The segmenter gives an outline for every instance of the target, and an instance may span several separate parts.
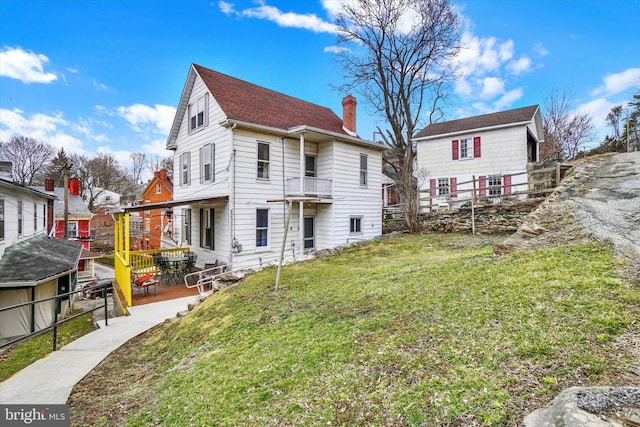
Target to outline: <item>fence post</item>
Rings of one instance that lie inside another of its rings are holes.
[[[471,205],[471,212],[472,230],[472,234],[475,234],[475,212],[476,192],[476,184],[475,175],[472,175],[472,183],[473,187]]]
[[[107,292],[108,286],[106,282],[105,283],[103,288],[104,302],[104,308],[105,322],[105,326],[108,326],[108,297]],[[115,286],[113,286],[113,292],[116,292]],[[112,298],[114,298],[114,296],[112,293]]]
[[[557,164],[556,162],[556,179],[555,186],[553,187],[557,187],[559,185],[561,177],[561,165],[559,161]]]
[[[55,302],[54,320],[53,335],[53,351],[55,352],[57,349],[57,336],[58,322],[58,318],[59,310],[61,302],[61,297],[57,296],[56,295]]]

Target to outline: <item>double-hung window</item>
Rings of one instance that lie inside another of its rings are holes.
[[[209,208],[200,209],[200,246],[214,251],[215,247],[214,242],[215,242],[214,235],[215,231],[214,227],[215,221],[215,209]]]
[[[77,238],[78,236],[78,222],[76,221],[70,221],[68,224],[68,237],[71,238]]]
[[[360,216],[354,216],[350,217],[350,234],[362,234],[362,217]]]
[[[438,178],[437,183],[437,192],[438,196],[445,196],[449,194],[450,194],[450,185],[449,178]]]
[[[17,207],[18,227],[18,235],[22,237],[23,231],[23,201],[18,199],[17,203]]]
[[[494,176],[489,176],[487,180],[488,192],[489,196],[498,196],[502,194],[502,176],[498,175],[492,175]]]
[[[481,137],[477,136],[472,138],[462,138],[458,140],[452,140],[452,159],[455,160],[481,158]]]
[[[162,185],[159,183],[157,183],[155,189],[155,194],[161,194],[162,192]]]
[[[269,209],[256,209],[256,247],[267,247],[268,245],[269,216]]]
[[[270,151],[270,145],[267,143],[258,142],[257,147],[257,178],[262,179],[269,179],[269,173]]]
[[[204,95],[198,98],[192,103],[188,106],[189,124],[189,132],[196,130],[208,125],[208,94],[204,94]]]
[[[207,144],[200,148],[200,179],[201,183],[210,182],[215,181],[215,171],[214,167],[215,161],[215,146],[212,144]]]
[[[186,152],[181,154],[179,159],[180,175],[180,185],[182,186],[189,185],[191,176],[190,171],[190,152]]]
[[[359,182],[360,186],[366,186],[368,181],[368,159],[366,155],[362,154],[360,154],[360,175]]]
[[[5,235],[5,222],[4,218],[5,212],[5,204],[4,199],[0,199],[0,239],[4,239]]]
[[[33,224],[34,232],[37,231],[38,227],[37,214],[37,204],[35,203],[33,203]]]
[[[191,235],[192,221],[192,213],[191,209],[183,209],[182,214],[183,218],[183,222],[182,232],[183,240],[190,246],[192,241]]]
[[[471,139],[467,138],[463,138],[465,139],[460,139],[460,157],[461,159],[472,158],[473,156],[473,149],[471,143]]]

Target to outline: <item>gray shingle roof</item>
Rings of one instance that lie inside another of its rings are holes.
[[[521,123],[531,121],[539,107],[537,104],[531,106],[505,111],[476,116],[443,122],[430,124],[415,135],[414,139],[418,139],[433,136],[453,133],[477,129],[489,128],[499,126],[516,123]]]
[[[94,215],[88,208],[84,200],[79,196],[68,194],[69,210],[68,209],[70,215]],[[54,203],[54,211],[55,215],[64,215],[64,187],[55,187],[53,192],[49,192],[45,191],[44,187],[38,186],[33,186],[32,188],[43,193],[55,195],[57,199]]]
[[[51,238],[43,234],[21,242],[6,249],[4,255],[0,260],[0,287],[14,287],[21,282],[25,286],[33,286],[40,282],[64,272],[77,268],[78,261],[83,247],[80,243],[73,241],[56,238]]]

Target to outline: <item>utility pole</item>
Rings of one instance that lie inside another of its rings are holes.
[[[68,198],[69,196],[69,173],[71,165],[67,163],[63,166],[64,180],[64,202],[63,200],[64,206],[64,227],[63,238],[68,240],[68,230],[69,202]]]

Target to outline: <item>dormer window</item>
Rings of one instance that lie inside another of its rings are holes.
[[[204,95],[198,98],[192,103],[188,106],[189,124],[189,131],[191,132],[200,128],[207,126],[208,122],[208,94],[204,94]]]

